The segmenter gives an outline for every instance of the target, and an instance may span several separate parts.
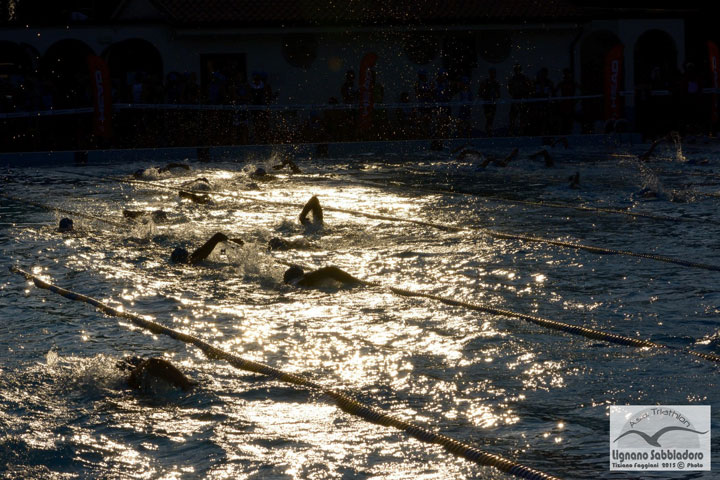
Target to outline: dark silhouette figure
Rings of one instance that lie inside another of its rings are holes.
[[[214,249],[218,243],[230,241],[239,245],[243,245],[244,242],[240,239],[230,239],[224,234],[219,232],[215,234],[200,247],[191,254],[183,247],[176,247],[171,254],[171,261],[175,263],[180,263],[193,265],[198,263],[207,258]]]
[[[284,283],[302,287],[308,287],[312,288],[321,286],[329,281],[335,281],[347,286],[358,285],[369,285],[369,283],[355,277],[335,266],[328,266],[306,273],[300,266],[292,266],[284,274]]]
[[[568,179],[570,181],[569,188],[574,189],[579,189],[580,187],[580,179],[579,172],[574,173],[576,174],[570,176]]]
[[[168,361],[160,358],[155,358],[143,359],[139,357],[129,357],[118,362],[118,367],[124,370],[131,370],[126,382],[130,387],[140,390],[146,388],[154,380],[161,380],[171,385],[184,391],[190,390],[196,383],[188,378],[178,369]]]
[[[73,223],[72,219],[65,217],[67,218],[63,218],[59,221],[58,232],[59,232],[63,233],[73,231],[74,229]]]
[[[546,149],[543,149],[539,151],[529,155],[529,158],[534,159],[540,157],[542,157],[544,161],[546,167],[553,167],[555,163],[553,158],[550,154]]]
[[[318,226],[323,224],[323,211],[317,196],[312,196],[308,202],[306,203],[299,216],[300,223],[307,226],[312,225],[318,225]],[[307,217],[310,212],[312,212],[312,222]]]
[[[500,84],[496,78],[496,69],[491,67],[488,71],[488,78],[481,83],[478,94],[480,98],[484,101],[483,109],[486,121],[485,126],[485,131],[487,136],[493,136],[493,125],[497,107],[496,103],[500,96]]]

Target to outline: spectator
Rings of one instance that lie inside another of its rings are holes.
[[[417,74],[417,79],[414,89],[417,103],[424,104],[432,103],[434,98],[434,87],[428,76],[427,71],[423,70],[419,70]],[[432,111],[431,107],[420,107],[417,111],[416,118],[418,122],[417,127],[417,132],[424,138],[430,137],[430,129],[432,117]]]
[[[493,136],[493,124],[497,108],[496,103],[500,97],[500,85],[496,78],[496,69],[491,67],[488,71],[488,77],[480,84],[479,93],[480,98],[484,101],[483,109],[485,117],[485,131],[487,136]]]
[[[575,113],[576,101],[571,99],[562,99],[557,104],[557,115],[559,118],[559,128],[561,134],[571,134],[573,130],[573,125],[575,118]],[[578,86],[573,77],[572,72],[568,67],[563,70],[563,78],[556,86],[554,92],[555,96],[566,97],[573,97],[577,95]]]
[[[549,100],[554,91],[554,86],[552,82],[549,78],[548,68],[542,67],[538,72],[534,83],[533,98],[545,101],[540,101],[530,104],[530,118],[529,133],[535,135],[539,134],[546,135],[550,133],[550,128],[552,121],[550,114],[550,105]]]
[[[266,84],[263,80],[263,76],[261,72],[257,71],[252,74],[252,80],[250,84],[250,96],[251,104],[255,106],[268,105],[269,101],[268,94],[268,88]],[[269,127],[269,113],[265,110],[256,110],[252,111],[253,126],[254,132],[254,141],[258,143],[264,143],[268,141]]]
[[[458,110],[457,132],[459,137],[470,138],[472,131],[472,109],[473,95],[470,86],[470,79],[464,75],[458,83],[458,101],[467,103],[467,105],[461,105]]]
[[[242,73],[236,72],[228,87],[229,99],[230,103],[239,108],[233,112],[232,121],[233,131],[234,129],[233,142],[241,144],[247,144],[249,137],[249,119],[248,112],[246,108],[250,100],[250,88]]]
[[[515,64],[513,71],[513,75],[508,82],[508,91],[513,102],[510,107],[509,120],[509,130],[511,135],[520,135],[524,134],[527,121],[527,105],[523,100],[529,97],[532,88],[529,80],[522,72],[522,68],[519,64]]]
[[[347,70],[344,83],[341,86],[341,96],[343,104],[348,105],[356,105],[359,98],[359,91],[355,84],[355,74],[354,70]],[[343,138],[346,139],[350,139],[354,137],[357,119],[357,111],[354,109],[349,109],[344,111],[342,126]]]

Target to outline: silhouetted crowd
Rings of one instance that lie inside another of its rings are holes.
[[[616,128],[603,126],[602,98],[581,100],[570,98],[586,93],[575,81],[571,69],[564,69],[558,82],[554,83],[547,68],[540,68],[533,78],[526,75],[520,65],[515,65],[511,76],[502,84],[493,67],[474,84],[468,76],[452,76],[444,68],[432,74],[426,70],[417,70],[415,81],[394,100],[387,100],[381,79],[374,70],[370,70],[372,91],[373,110],[365,107],[354,70],[348,70],[336,94],[328,98],[327,105],[315,109],[263,108],[277,106],[277,95],[266,72],[209,71],[201,86],[195,73],[168,72],[163,81],[159,74],[139,72],[112,81],[112,101],[119,105],[132,104],[132,108],[115,108],[112,115],[113,133],[107,140],[92,136],[92,113],[0,119],[0,139],[5,150],[117,147],[194,146],[299,142],[318,142],[495,136],[546,135],[596,132]],[[702,92],[703,82],[694,65],[687,64],[683,73],[654,69],[648,81],[637,86],[635,94],[635,129],[653,138],[670,130],[695,133],[709,133],[714,127],[710,124],[712,96]],[[0,78],[0,113],[41,111],[93,106],[89,75],[77,74],[74,78],[44,79],[31,75]],[[498,109],[507,115],[507,121],[497,122]]]

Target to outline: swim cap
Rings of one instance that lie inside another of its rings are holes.
[[[187,250],[181,247],[176,247],[171,254],[171,261],[177,263],[188,263],[189,259],[189,254]]]
[[[143,358],[136,356],[129,356],[118,360],[116,364],[119,369],[126,370],[132,370],[139,366],[144,360]]]
[[[69,218],[64,218],[60,220],[59,225],[58,231],[61,232],[65,232],[72,231],[73,229],[73,221]]]
[[[266,175],[267,173],[265,169],[261,167],[258,167],[254,173],[253,174],[253,175],[260,176]]]
[[[291,266],[284,274],[283,279],[284,283],[290,283],[297,279],[302,278],[304,274],[304,270],[298,266]]]
[[[269,250],[286,250],[290,247],[289,246],[287,241],[278,237],[275,237],[271,238],[268,244]]]
[[[156,210],[152,212],[151,217],[155,223],[164,223],[168,221],[167,213],[162,210]]]

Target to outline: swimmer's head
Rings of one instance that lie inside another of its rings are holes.
[[[278,237],[274,237],[269,240],[268,246],[269,250],[287,250],[288,248],[288,242]]]
[[[171,254],[171,261],[175,263],[188,263],[189,259],[189,255],[188,251],[184,248],[180,247],[176,247]]]
[[[267,174],[267,172],[264,168],[260,167],[258,167],[253,174],[253,176],[263,176]]]
[[[162,210],[156,210],[152,212],[151,217],[155,223],[164,223],[168,221],[167,213]]]
[[[116,364],[119,369],[124,370],[133,370],[139,366],[144,360],[143,358],[136,356],[129,356],[118,360]]]
[[[66,232],[73,231],[73,221],[69,218],[64,218],[60,220],[58,230],[60,232]]]
[[[304,275],[304,270],[300,267],[295,265],[290,267],[284,274],[284,278],[283,279],[284,283],[292,283],[297,280],[301,279]]]

